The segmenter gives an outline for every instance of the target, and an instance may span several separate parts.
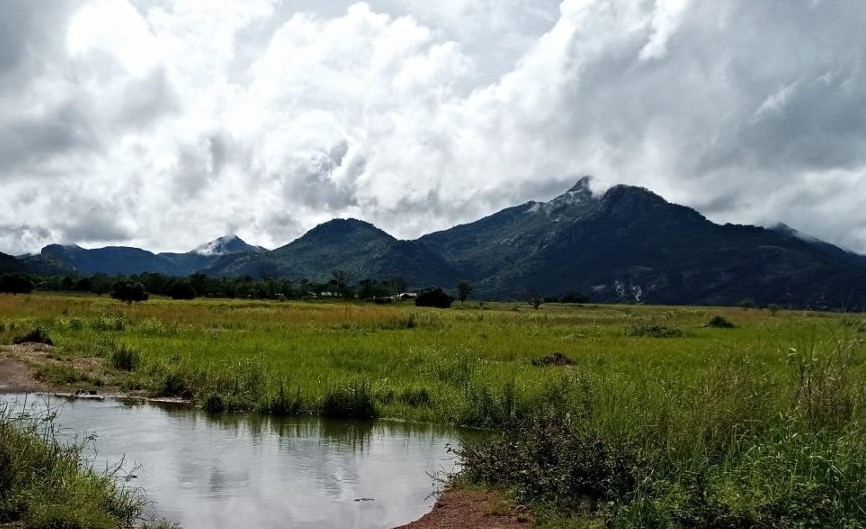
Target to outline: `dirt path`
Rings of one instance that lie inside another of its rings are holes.
[[[530,529],[534,527],[528,513],[519,510],[505,502],[497,492],[459,487],[454,489],[446,489],[435,504],[432,511],[420,519],[394,529]]]
[[[13,393],[20,392],[29,392],[46,391],[48,388],[32,377],[29,370],[18,358],[23,349],[21,346],[5,346],[0,348],[0,391]]]

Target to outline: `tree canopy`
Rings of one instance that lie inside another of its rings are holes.
[[[140,282],[135,282],[128,280],[121,280],[116,283],[114,289],[111,294],[111,297],[126,303],[131,304],[134,302],[148,301],[149,295],[145,289],[144,285]]]

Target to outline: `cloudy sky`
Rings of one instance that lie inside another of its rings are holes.
[[[54,241],[92,247],[121,244],[181,252],[225,234],[236,233],[251,243],[277,248],[334,216],[364,218],[400,238],[412,238],[530,200],[547,200],[569,188],[582,175],[591,173],[596,192],[620,182],[648,187],[669,200],[694,207],[714,221],[772,225],[778,222],[866,254],[866,2],[849,0],[371,0],[365,3],[337,0],[0,0],[0,252],[19,254]]]

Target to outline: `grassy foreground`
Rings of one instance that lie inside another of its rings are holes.
[[[152,524],[143,519],[143,511],[146,501],[140,490],[125,487],[119,476],[109,471],[99,472],[90,467],[82,453],[85,444],[62,443],[57,440],[53,428],[53,418],[49,412],[39,417],[11,411],[8,407],[0,405],[0,527],[91,529],[115,529],[133,527],[157,529],[172,527],[162,522]]]
[[[502,438],[463,448],[468,480],[505,487],[538,507],[542,522],[552,527],[866,527],[866,419],[864,399],[866,320],[863,315],[689,307],[543,305],[539,311],[524,305],[474,304],[443,311],[406,305],[198,300],[183,302],[158,299],[130,307],[96,296],[0,296],[0,344],[41,328],[57,345],[47,356],[28,358],[40,378],[71,388],[107,385],[154,395],[187,397],[211,410],[253,410],[283,414],[308,413],[339,417],[386,416],[500,429]]]

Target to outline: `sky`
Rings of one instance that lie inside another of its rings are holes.
[[[640,185],[676,203],[693,207],[713,221],[770,226],[781,223],[852,250],[866,254],[866,5],[856,0],[373,0],[364,3],[338,0],[2,0],[0,14],[0,251],[11,254],[37,252],[44,244],[129,245],[157,251],[185,251],[223,235],[236,234],[250,243],[272,248],[284,245],[318,224],[337,217],[365,219],[397,237],[410,239],[532,200],[548,200],[569,189],[582,175],[592,175],[592,190],[599,193],[616,184]]]

